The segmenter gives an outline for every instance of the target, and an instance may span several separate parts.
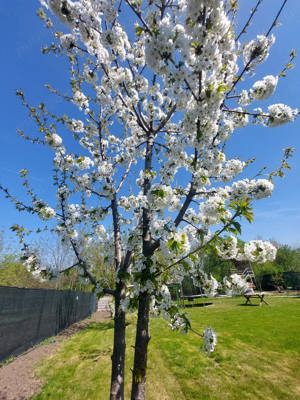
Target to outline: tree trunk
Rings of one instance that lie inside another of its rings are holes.
[[[115,302],[114,330],[114,339],[112,361],[111,387],[110,392],[110,400],[124,400],[124,383],[125,361],[126,340],[125,335],[126,331],[126,327],[125,312],[121,309],[120,305],[121,299],[125,297],[125,285],[121,282],[119,282],[116,287]]]
[[[140,292],[139,296],[138,315],[135,344],[134,365],[132,375],[132,383],[131,400],[145,400],[147,360],[148,344],[150,339],[149,330],[150,293],[144,292]],[[152,242],[150,230],[151,211],[148,207],[144,207],[142,216],[143,236],[143,254],[148,260],[153,255]],[[152,132],[148,132],[145,160],[144,172],[152,170],[152,158],[154,138]],[[146,197],[151,188],[151,180],[145,176],[143,188],[143,193]],[[146,277],[149,272],[147,263],[146,262],[144,273]]]
[[[146,293],[141,293],[139,297],[138,318],[137,325],[135,346],[134,365],[133,372],[131,400],[144,400],[145,398],[146,379],[147,361],[147,356],[148,344],[150,340],[149,329],[149,321],[150,299],[150,295]]]

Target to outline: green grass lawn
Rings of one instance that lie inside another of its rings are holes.
[[[213,299],[213,306],[187,309],[194,328],[201,331],[208,326],[214,327],[218,335],[217,349],[212,355],[208,356],[202,352],[202,340],[193,333],[185,335],[170,331],[165,321],[154,317],[151,322],[151,333],[147,395],[147,400],[199,400],[212,399],[216,400],[267,399],[293,400],[300,399],[300,299],[276,298],[269,299],[270,306],[242,306],[243,299]],[[58,353],[45,362],[38,371],[46,382],[41,393],[33,399],[38,400],[50,399],[55,400],[67,399],[78,400],[107,400],[109,391],[113,326],[112,322],[92,323],[89,327],[66,342]],[[133,355],[134,319],[132,315],[128,327],[127,349],[128,349],[126,384],[127,398],[129,396],[132,361]]]

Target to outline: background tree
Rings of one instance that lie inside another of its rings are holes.
[[[132,384],[132,399],[145,399],[150,305],[167,318],[174,329],[189,330],[190,324],[186,316],[172,304],[165,283],[176,280],[180,282],[186,274],[207,288],[213,283],[204,272],[202,256],[212,246],[223,259],[245,259],[258,262],[275,259],[276,250],[272,244],[258,240],[240,245],[236,237],[241,231],[240,219],[253,221],[252,202],[272,195],[274,176],[283,176],[292,150],[286,149],[279,168],[268,173],[263,168],[254,179],[243,178],[246,169],[254,160],[227,159],[225,155],[226,144],[234,131],[251,123],[274,127],[294,120],[299,111],[283,104],[271,104],[264,110],[257,107],[256,101],[268,99],[274,92],[280,79],[292,65],[295,53],[291,52],[289,62],[283,69],[240,88],[240,83],[254,74],[255,68],[265,60],[275,39],[272,32],[285,5],[285,1],[265,33],[242,45],[240,41],[260,5],[259,0],[241,32],[234,31],[238,2],[214,0],[119,0],[43,0],[39,15],[49,29],[53,30],[53,14],[68,32],[54,31],[55,43],[44,49],[45,53],[65,54],[70,62],[69,91],[63,93],[48,83],[49,91],[66,101],[69,115],[56,115],[42,103],[35,107],[30,105],[21,90],[17,94],[38,126],[39,136],[32,137],[21,131],[20,135],[34,143],[49,146],[54,154],[53,182],[57,193],[57,204],[50,205],[36,194],[30,185],[27,170],[20,171],[30,202],[20,201],[1,185],[3,191],[19,210],[39,215],[42,220],[50,220],[51,229],[69,241],[77,260],[70,268],[80,267],[98,292],[113,294],[115,299],[114,347],[112,361],[111,399],[124,399],[125,315],[127,309],[137,304],[138,312]],[[114,288],[96,278],[81,245],[96,237],[101,242],[106,262],[113,263],[115,270]],[[214,333],[210,330],[205,332],[206,348],[212,352],[215,342]],[[128,22],[134,18],[135,28]],[[265,178],[260,178],[263,170]]]

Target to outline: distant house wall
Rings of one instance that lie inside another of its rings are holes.
[[[30,289],[0,286],[0,360],[12,355],[18,354],[44,339],[56,334],[70,325],[87,317],[96,310],[96,298],[93,293],[74,291],[65,291],[41,289]]]

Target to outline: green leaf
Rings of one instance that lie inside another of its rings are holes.
[[[184,267],[185,271],[189,271],[190,267],[189,263],[186,261],[184,260],[179,263]]]
[[[167,241],[167,246],[172,252],[177,253],[180,251],[182,246],[181,245],[179,241],[177,241],[173,238],[171,239],[169,239],[168,243]]]
[[[162,199],[165,197],[165,191],[164,193],[163,189],[155,189],[151,191],[151,193],[158,197]]]
[[[239,222],[235,221],[233,221],[232,224],[236,230],[237,232],[241,234],[241,224]]]
[[[222,83],[218,86],[217,91],[219,93],[224,93],[228,91],[229,90],[229,86],[223,83]]]
[[[135,32],[138,37],[139,37],[143,34],[144,30],[141,26],[136,26],[135,28]]]
[[[196,47],[197,49],[200,44],[198,41],[193,41],[192,43],[191,41],[191,47],[196,49]]]
[[[21,169],[19,172],[20,176],[23,178],[25,178],[28,174],[28,170],[26,169]]]

